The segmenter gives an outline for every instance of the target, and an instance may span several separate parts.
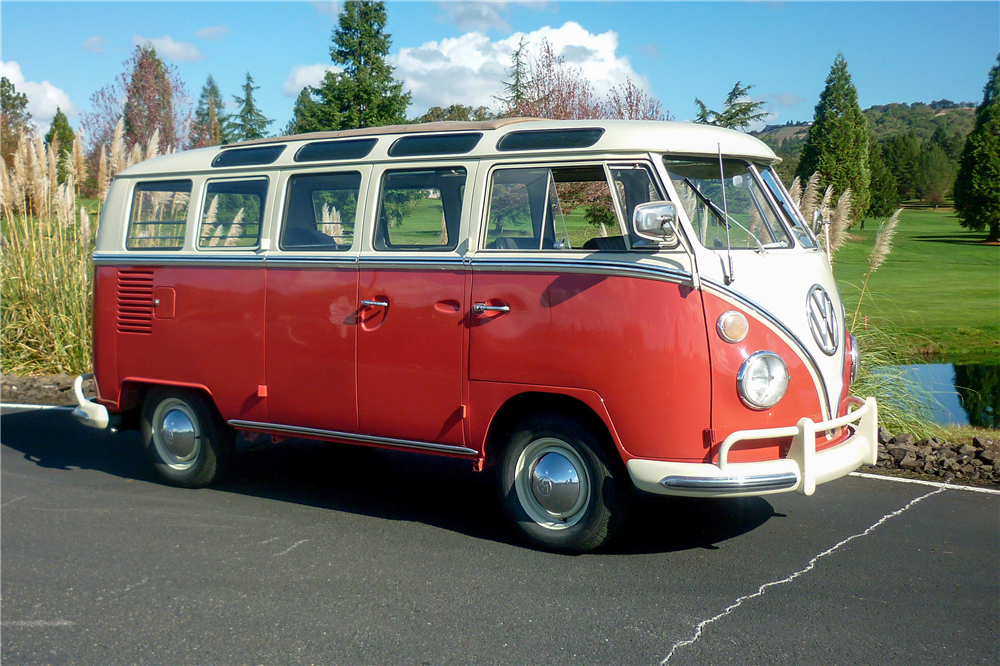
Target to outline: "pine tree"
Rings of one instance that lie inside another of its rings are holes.
[[[847,69],[847,63],[842,54],[838,54],[834,62],[815,110],[814,122],[807,136],[797,174],[804,182],[815,172],[820,172],[823,188],[833,184],[835,197],[850,187],[855,219],[863,219],[870,207],[870,195],[869,134],[867,122],[859,107],[857,93]]]
[[[527,68],[527,49],[526,38],[522,36],[517,47],[511,56],[510,81],[503,82],[503,92],[494,98],[503,106],[499,117],[517,117],[521,115],[521,111],[526,108],[529,80],[529,76]]]
[[[75,134],[65,114],[58,108],[49,130],[44,138],[46,143],[52,146],[55,141],[58,157],[58,182],[61,184],[65,182],[67,170],[66,161],[71,158]]]
[[[259,86],[253,86],[253,79],[248,71],[246,77],[246,82],[243,87],[244,97],[233,97],[239,109],[233,119],[233,129],[236,140],[246,141],[267,137],[267,128],[274,122],[259,111],[253,98],[253,91],[259,89]]]
[[[997,56],[997,65],[990,70],[982,104],[977,109],[975,128],[966,141],[962,154],[954,191],[955,206],[962,226],[974,231],[988,229],[988,242],[1000,241],[1000,55]]]
[[[764,102],[742,101],[748,99],[748,94],[754,85],[741,86],[741,81],[737,81],[727,97],[723,111],[713,111],[708,109],[700,99],[695,98],[695,103],[699,108],[699,112],[695,122],[738,130],[744,130],[752,123],[766,118],[769,113],[758,110],[766,104]]]
[[[897,184],[894,175],[886,163],[882,148],[875,139],[874,134],[871,133],[869,143],[869,155],[871,176],[870,185],[871,202],[869,211],[869,215],[873,217],[888,217],[899,208],[900,201]]]
[[[405,113],[412,95],[403,91],[403,83],[394,79],[394,69],[387,61],[392,36],[384,32],[387,19],[384,2],[365,0],[346,0],[335,32],[330,53],[333,63],[344,68],[341,72],[328,72],[319,88],[309,89],[319,109],[304,105],[301,124],[313,124],[307,130],[337,130],[406,123]]]
[[[290,135],[329,130],[340,127],[340,113],[331,106],[318,103],[314,97],[315,90],[307,85],[300,93],[296,100],[292,118],[285,130],[285,135]]]
[[[232,129],[230,116],[225,112],[223,98],[213,77],[209,75],[202,89],[195,112],[195,117],[191,127],[189,148],[199,148],[209,146],[223,145],[231,142]]]
[[[0,82],[0,127],[0,150],[8,167],[12,166],[13,155],[16,151],[21,136],[31,133],[31,115],[26,109],[28,102],[26,94],[16,92],[16,88],[7,77],[1,77]]]

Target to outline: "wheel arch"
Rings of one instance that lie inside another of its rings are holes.
[[[485,467],[495,465],[502,457],[507,441],[519,423],[530,416],[542,414],[560,414],[578,421],[589,428],[611,452],[616,454],[614,458],[621,461],[624,469],[624,451],[603,402],[595,392],[583,392],[590,395],[572,395],[554,390],[523,390],[507,398],[494,412],[488,426],[483,444]]]

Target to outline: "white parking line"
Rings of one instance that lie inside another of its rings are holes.
[[[19,627],[34,628],[57,627],[65,627],[72,626],[76,623],[66,620],[56,620],[52,621],[38,620],[31,621],[4,621],[0,624],[4,627]]]
[[[946,488],[950,490],[956,490],[989,494],[1000,495],[1000,490],[970,486],[957,485],[944,482],[936,482],[884,475],[855,472],[849,475],[852,476],[868,479],[927,486],[939,488]]]
[[[32,410],[46,410],[71,411],[76,408],[69,406],[37,405],[32,404],[0,403],[0,409],[5,408]]]
[[[917,503],[931,496],[942,492],[954,486],[943,486],[938,489],[916,498],[903,507],[884,516],[864,531],[849,537],[811,559],[806,567],[785,578],[763,584],[755,593],[743,596],[739,598],[718,615],[700,622],[696,627],[694,635],[689,639],[679,641],[673,645],[665,658],[660,662],[661,666],[665,666],[679,649],[692,644],[699,640],[705,627],[730,614],[743,604],[743,602],[763,595],[768,588],[784,584],[792,581],[796,578],[812,570],[820,559],[833,553],[853,540],[867,535],[890,519],[903,513]]]

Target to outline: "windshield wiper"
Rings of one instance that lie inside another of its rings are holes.
[[[736,220],[724,212],[706,196],[699,191],[690,180],[685,176],[684,181],[693,192],[709,207],[715,212],[718,218],[726,224],[727,228],[731,228],[727,220],[736,225],[753,238],[757,245],[757,251],[762,254],[766,253],[766,249],[757,237],[748,229],[741,224]]]

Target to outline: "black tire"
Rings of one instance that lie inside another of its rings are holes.
[[[200,394],[191,390],[169,387],[155,387],[146,395],[141,414],[141,429],[145,451],[155,471],[162,480],[171,485],[190,488],[204,487],[223,475],[232,456],[235,440],[232,429],[221,420],[213,406]]]
[[[508,441],[497,476],[499,493],[505,515],[525,538],[540,549],[566,553],[581,553],[595,549],[611,538],[624,521],[631,502],[632,486],[623,465],[610,457],[613,446],[599,437],[589,428],[575,419],[558,414],[529,416],[517,426]]]

